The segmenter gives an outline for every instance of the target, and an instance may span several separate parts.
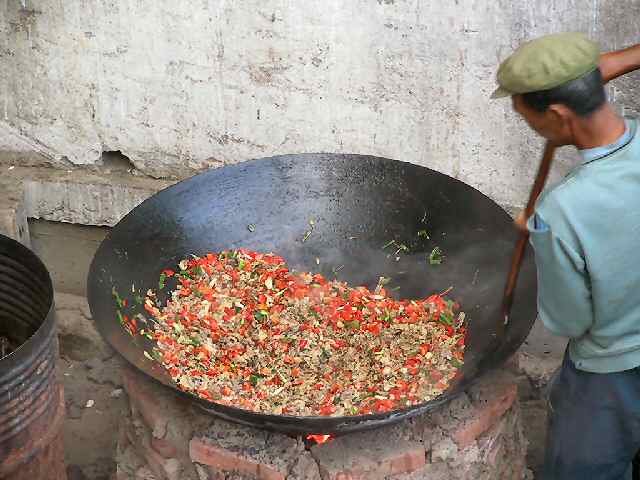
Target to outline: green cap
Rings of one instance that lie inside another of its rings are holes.
[[[567,83],[593,71],[598,65],[600,53],[598,45],[581,33],[561,33],[545,36],[523,44],[509,57],[500,65],[497,75],[497,82],[499,86],[490,98],[498,98],[518,94],[551,89]]]

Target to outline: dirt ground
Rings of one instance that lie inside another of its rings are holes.
[[[67,417],[65,425],[65,448],[69,480],[110,480],[115,472],[115,465],[114,461],[118,419],[125,406],[120,376],[120,360],[110,348],[106,346],[93,327],[84,297],[64,294],[56,294],[57,317],[59,327],[60,357],[58,363],[58,374],[65,390]]]

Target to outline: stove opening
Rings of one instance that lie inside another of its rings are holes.
[[[311,434],[306,437],[305,442],[306,448],[309,449],[315,445],[323,444],[328,442],[334,438],[336,438],[332,435]]]

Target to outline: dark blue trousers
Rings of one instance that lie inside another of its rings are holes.
[[[632,475],[631,462],[640,448],[640,367],[627,371],[605,374],[589,373],[576,369],[567,352],[559,372],[552,382],[549,397],[549,422],[543,480],[630,480]]]

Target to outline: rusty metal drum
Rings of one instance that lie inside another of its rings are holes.
[[[15,480],[37,479],[66,480],[63,441],[64,403],[62,387],[56,380],[55,367],[58,354],[58,344],[55,329],[55,315],[52,283],[47,269],[33,252],[10,238],[0,235],[0,479]]]

